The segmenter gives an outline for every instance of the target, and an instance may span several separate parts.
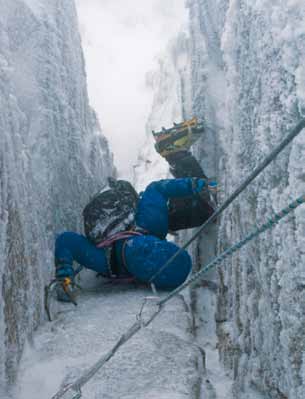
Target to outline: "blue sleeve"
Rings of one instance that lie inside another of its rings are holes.
[[[193,183],[192,185],[194,179],[190,178],[180,178],[176,179],[166,179],[153,182],[147,187],[143,195],[145,195],[146,191],[155,190],[157,191],[167,200],[171,198],[180,198],[192,195],[193,193]]]
[[[136,217],[136,224],[147,231],[151,234],[163,239],[166,235],[168,231],[168,200],[171,198],[180,198],[192,195],[193,194],[193,190],[192,186],[193,180],[192,178],[181,178],[177,179],[167,179],[154,182],[148,186],[142,195],[137,208]]]

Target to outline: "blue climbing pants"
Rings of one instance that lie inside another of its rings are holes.
[[[104,249],[99,249],[93,244],[84,236],[73,232],[64,232],[57,237],[55,245],[55,259],[57,264],[65,264],[72,265],[74,261],[83,266],[99,273],[107,273],[108,269],[107,257]]]

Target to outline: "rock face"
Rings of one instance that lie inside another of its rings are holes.
[[[215,166],[223,192],[220,196],[220,201],[224,199],[285,136],[304,114],[305,70],[303,61],[305,54],[304,38],[305,6],[301,1],[276,2],[241,0],[235,1],[189,0],[191,22],[193,103],[196,114],[206,107],[210,121],[225,127],[215,137],[215,144],[219,150],[218,162]],[[219,272],[221,287],[219,292],[217,313],[219,345],[221,358],[227,368],[232,371],[235,382],[235,398],[242,398],[247,389],[255,390],[275,399],[294,398],[303,398],[305,394],[304,354],[305,334],[304,281],[304,220],[305,212],[304,207],[283,223],[254,241],[223,265]],[[225,213],[221,219],[218,240],[220,251],[241,238],[256,224],[264,221],[305,191],[305,183],[303,162],[305,151],[305,131],[301,134]]]
[[[149,126],[171,125],[175,109],[181,109],[181,104],[188,103],[187,112],[178,116],[185,117],[194,115],[205,119],[209,128],[205,136],[193,149],[209,177],[216,175],[220,184],[219,202],[223,201],[250,173],[254,168],[288,133],[305,114],[305,69],[303,61],[305,54],[305,7],[302,1],[274,2],[242,0],[187,0],[190,17],[190,37],[187,41],[186,64],[190,68],[185,80],[187,89],[177,97],[173,105],[171,93],[179,91],[180,83],[177,73],[178,65],[168,53],[158,76],[154,106]],[[305,210],[302,206],[287,220],[251,243],[218,269],[219,284],[216,319],[220,358],[234,380],[234,398],[243,398],[254,392],[255,397],[269,397],[273,399],[299,399],[305,397],[305,361],[304,254]],[[303,161],[305,154],[305,131],[299,136],[230,207],[219,220],[219,230],[203,237],[191,250],[196,260],[202,264],[213,254],[215,241],[218,253],[243,237],[256,225],[263,222],[305,191],[305,182]],[[157,177],[156,172],[161,170],[155,163],[151,177]],[[200,313],[200,304],[197,300],[196,311]],[[149,176],[149,166],[144,171]]]
[[[91,194],[98,190],[106,177],[113,174],[112,158],[93,111],[89,108],[83,58],[78,31],[74,1],[20,0],[0,0],[0,102],[1,106],[0,133],[0,279],[1,283],[0,320],[0,385],[13,380],[23,345],[26,339],[43,318],[43,286],[53,273],[53,249],[55,234],[63,230],[82,230],[81,211]]]

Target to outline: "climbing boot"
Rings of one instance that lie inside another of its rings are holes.
[[[196,117],[178,124],[174,123],[174,127],[167,129],[163,127],[161,131],[157,132],[153,131],[153,135],[156,141],[155,147],[158,153],[163,157],[167,157],[171,154],[182,151],[187,151],[198,139],[204,131],[204,127],[203,122],[199,123]]]
[[[74,280],[75,273],[73,268],[70,264],[62,262],[59,260],[55,260],[55,280],[57,283],[55,289],[57,300],[61,302],[73,302]]]
[[[69,302],[75,303],[76,289],[74,282],[71,278],[67,277],[61,280],[58,280],[58,284],[56,286],[56,296],[58,301],[62,302],[66,302],[71,303]]]

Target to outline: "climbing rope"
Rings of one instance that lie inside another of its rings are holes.
[[[161,311],[166,303],[175,296],[179,294],[183,290],[201,278],[203,274],[207,273],[213,268],[222,263],[226,258],[242,248],[242,247],[267,230],[272,228],[282,219],[301,205],[305,203],[305,193],[286,207],[276,214],[260,227],[258,227],[244,238],[227,249],[213,259],[213,260],[192,276],[183,284],[169,294],[165,298],[156,301],[154,313],[145,322],[143,318],[144,308],[148,301],[155,298],[146,297],[137,317],[137,321],[124,333],[110,351],[98,361],[82,376],[73,383],[62,388],[52,399],[63,399],[67,398],[72,399],[77,399],[81,398],[81,387],[85,385],[104,365],[107,362],[111,359],[121,346],[122,346],[128,341],[143,327],[147,327]]]
[[[294,201],[271,218],[264,224],[260,227],[257,227],[254,231],[249,234],[243,239],[227,249],[219,255],[215,257],[212,261],[205,266],[198,272],[194,274],[184,283],[176,289],[174,290],[163,299],[158,302],[158,305],[161,306],[168,302],[171,298],[175,296],[184,289],[199,279],[204,274],[208,272],[217,265],[222,263],[226,258],[242,248],[246,244],[254,239],[267,230],[273,228],[278,222],[305,202],[305,194]]]
[[[255,178],[276,158],[278,154],[282,152],[291,142],[305,127],[305,118],[299,122],[296,126],[288,135],[255,169],[250,175],[229,197],[220,207],[215,210],[215,211],[199,229],[170,259],[152,276],[150,280],[152,291],[156,293],[156,289],[153,283],[155,279],[167,266],[173,262],[175,258],[190,245],[201,233],[205,228],[209,225],[238,197],[240,193],[244,191]]]
[[[161,307],[158,307],[155,312],[151,315],[147,321],[143,321],[143,317],[137,319],[137,320],[120,338],[111,350],[110,350],[99,360],[79,378],[73,383],[63,387],[60,391],[53,396],[52,399],[77,399],[81,398],[81,389],[105,364],[107,362],[111,359],[121,346],[122,346],[128,341],[143,327],[147,327],[161,311]]]

